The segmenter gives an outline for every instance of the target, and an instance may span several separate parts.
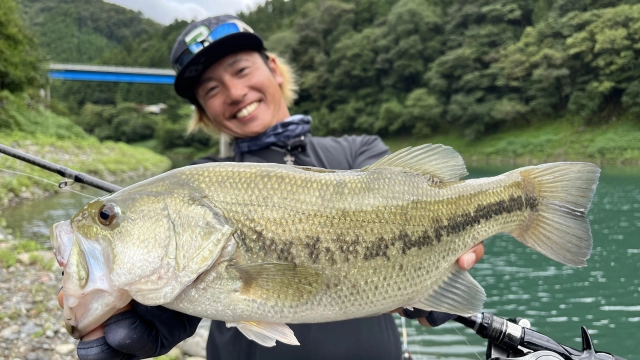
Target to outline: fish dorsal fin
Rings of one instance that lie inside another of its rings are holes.
[[[439,144],[427,144],[415,147],[408,147],[400,150],[381,159],[375,163],[360,170],[367,171],[386,167],[401,168],[427,175],[441,183],[445,182],[456,181],[468,174],[463,160],[459,153],[450,147]]]
[[[229,269],[235,270],[239,275],[242,282],[240,289],[241,294],[251,298],[269,303],[279,302],[296,303],[303,302],[311,296],[315,295],[322,287],[324,283],[322,274],[314,269],[301,265],[282,263],[256,263],[230,266]]]

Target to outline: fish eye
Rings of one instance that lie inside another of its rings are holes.
[[[108,203],[101,206],[98,212],[98,219],[99,223],[105,226],[111,225],[116,219],[120,213],[119,209],[115,204]]]

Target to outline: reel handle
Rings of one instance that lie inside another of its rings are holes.
[[[511,359],[504,357],[493,357],[492,346],[498,348],[499,356],[518,356],[512,359],[529,360],[539,359],[544,360],[560,359],[569,360],[626,360],[605,352],[597,352],[585,326],[581,327],[582,337],[582,352],[559,343],[545,335],[515,323],[517,320],[508,320],[489,313],[482,313],[468,317],[457,316],[454,320],[471,329],[483,338],[488,339],[487,359],[504,360]],[[555,354],[550,358],[549,353]]]

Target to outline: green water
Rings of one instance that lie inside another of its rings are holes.
[[[486,290],[487,298],[484,310],[505,317],[524,317],[530,320],[534,329],[576,348],[580,346],[580,326],[586,326],[592,335],[598,350],[609,351],[629,359],[636,358],[634,348],[640,336],[640,169],[628,168],[604,168],[589,215],[594,241],[593,252],[585,268],[571,268],[552,261],[525,247],[509,236],[497,236],[486,241],[486,253],[482,261],[473,268],[471,273]],[[477,359],[476,353],[484,357],[485,343],[470,331],[455,323],[446,324],[436,329],[423,328],[414,321],[408,321],[408,336],[409,348],[415,359]],[[23,204],[5,211],[0,216],[6,218],[8,227],[26,237],[36,239],[48,244],[48,229],[53,222],[69,219],[88,199],[72,194],[61,194],[56,196]],[[490,176],[509,170],[509,168],[472,168],[470,177]],[[90,191],[93,196],[103,194],[98,191]]]
[[[588,214],[592,229],[594,243],[591,257],[584,268],[572,268],[555,262],[524,246],[508,235],[498,235],[486,241],[485,256],[470,272],[485,289],[488,297],[483,311],[506,317],[524,317],[531,321],[532,328],[574,348],[580,348],[580,326],[586,326],[594,340],[596,349],[610,352],[628,359],[636,359],[635,349],[640,337],[640,169],[622,168],[605,168],[602,173],[592,207]],[[476,353],[484,359],[486,343],[469,330],[453,322],[434,329],[424,328],[414,322],[408,322],[408,346],[415,359],[477,359]],[[510,168],[470,169],[471,177],[491,176],[506,171]]]

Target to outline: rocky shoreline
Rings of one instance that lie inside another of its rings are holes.
[[[17,255],[15,265],[0,267],[0,359],[15,360],[57,360],[78,359],[76,352],[77,341],[70,336],[65,329],[61,309],[57,302],[57,292],[61,285],[62,275],[51,251],[40,250]],[[169,360],[204,360],[209,321],[203,320],[195,335],[181,343],[168,354],[156,359]],[[0,249],[8,249],[15,241],[0,240]]]

